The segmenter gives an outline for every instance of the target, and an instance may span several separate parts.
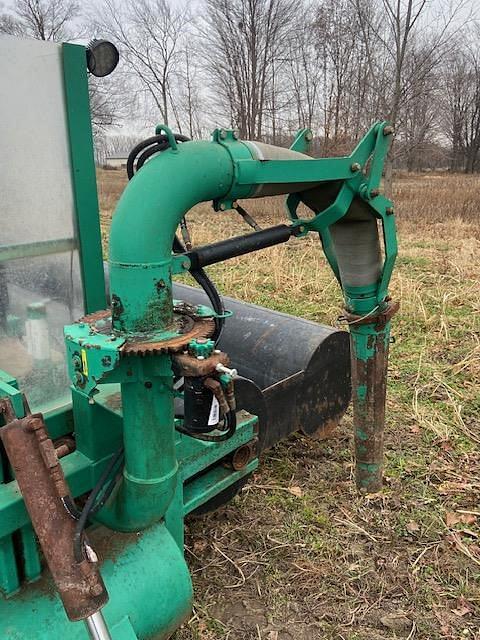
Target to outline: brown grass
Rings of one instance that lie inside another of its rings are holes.
[[[480,180],[475,177],[430,174],[422,176],[403,175],[397,182],[395,197],[401,250],[391,288],[393,296],[401,301],[401,311],[393,322],[387,420],[385,489],[379,496],[358,497],[352,481],[351,418],[348,414],[336,436],[325,443],[294,436],[263,456],[259,472],[233,502],[213,515],[187,521],[186,555],[192,571],[196,596],[193,618],[176,635],[177,640],[283,640],[480,639],[480,276],[480,236],[476,206],[480,201]],[[322,322],[335,323],[342,300],[316,239],[312,237],[283,245],[209,269],[222,292]],[[234,213],[217,214],[204,204],[188,214],[196,244],[249,231]],[[100,172],[100,196],[104,234],[124,181],[121,172]],[[278,222],[282,213],[281,200],[244,203],[262,225]]]

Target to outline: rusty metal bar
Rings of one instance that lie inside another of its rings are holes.
[[[48,565],[69,619],[73,621],[85,619],[100,610],[108,600],[108,595],[98,569],[96,555],[87,545],[87,558],[78,564],[75,560],[73,550],[73,537],[75,529],[75,521],[68,513],[61,500],[70,494],[52,442],[48,436],[42,414],[34,414],[21,419],[15,419],[0,429],[0,436],[2,440],[28,511]]]
[[[370,493],[379,491],[382,487],[384,448],[385,407],[389,341],[390,334],[389,323],[379,332],[371,325],[350,327],[352,346],[351,352],[352,366],[352,391],[354,414],[354,428],[356,463],[356,485],[362,491]]]

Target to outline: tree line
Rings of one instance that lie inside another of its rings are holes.
[[[338,154],[346,152],[376,119],[389,119],[395,130],[395,143],[391,159],[396,166],[414,171],[436,166],[471,173],[480,170],[480,24],[475,13],[476,0],[297,0],[204,0],[180,5],[172,0],[105,0],[84,16],[76,0],[17,0],[11,9],[0,14],[0,32],[58,41],[88,36],[107,37],[117,44],[121,53],[121,68],[105,81],[92,83],[91,100],[97,143],[104,151],[120,151],[122,145],[133,141],[131,126],[126,136],[116,126],[126,122],[142,127],[158,120],[191,137],[205,136],[215,124],[235,127],[245,139],[260,139],[284,145],[298,127],[311,127],[317,137],[316,154]]]

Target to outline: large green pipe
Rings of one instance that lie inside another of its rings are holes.
[[[164,516],[176,490],[178,466],[175,449],[173,397],[173,378],[169,356],[162,356],[154,359],[144,358],[132,358],[129,367],[132,374],[132,382],[126,382],[121,385],[123,415],[123,437],[125,453],[125,464],[122,481],[116,495],[98,514],[97,520],[110,528],[120,531],[135,531],[145,528]]]
[[[177,150],[169,149],[151,159],[129,183],[118,204],[112,222],[110,237],[110,281],[115,330],[135,333],[169,330],[172,320],[171,269],[171,250],[173,238],[181,219],[187,211],[200,202],[222,198],[230,191],[234,177],[233,161],[227,149],[216,142],[195,141],[179,145]]]

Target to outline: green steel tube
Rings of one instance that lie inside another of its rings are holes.
[[[230,190],[234,176],[233,162],[229,153],[223,146],[213,142],[190,142],[164,152],[149,161],[127,186],[119,202],[113,218],[110,236],[110,280],[114,329],[124,334],[162,333],[165,338],[172,326],[173,315],[171,285],[172,243],[178,224],[187,211],[200,202],[221,197]],[[143,359],[132,358],[132,381],[122,383],[123,431],[125,454],[125,467],[122,482],[115,496],[97,516],[98,521],[113,529],[123,531],[139,530],[164,517],[175,492],[178,479],[174,429],[173,382],[169,355]]]
[[[173,398],[173,377],[170,365],[170,359],[167,355],[157,357],[154,361],[147,359],[132,359],[131,368],[133,381],[121,384],[123,415],[123,436],[125,452],[125,465],[122,482],[117,493],[98,514],[96,519],[110,528],[120,531],[138,531],[163,518],[174,495],[178,478],[178,466],[175,449]]]
[[[172,316],[171,272],[171,250],[173,238],[179,223],[184,214],[198,203],[223,197],[230,191],[234,177],[233,161],[227,149],[215,142],[200,141],[184,143],[175,150],[170,149],[149,160],[127,186],[118,204],[113,218],[110,235],[110,278],[114,329],[124,332],[139,333],[150,331],[167,331],[171,328]]]

